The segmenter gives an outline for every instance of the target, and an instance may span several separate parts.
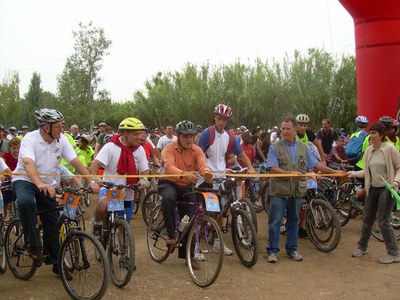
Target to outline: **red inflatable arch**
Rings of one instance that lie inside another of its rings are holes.
[[[371,122],[376,122],[380,116],[385,115],[399,118],[400,100],[400,0],[338,0],[353,17],[355,28],[356,65],[358,108],[358,114],[367,116]]]

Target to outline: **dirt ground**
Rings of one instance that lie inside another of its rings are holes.
[[[400,264],[382,265],[377,263],[377,258],[385,253],[384,244],[371,237],[369,254],[359,259],[351,258],[351,252],[355,247],[358,239],[361,225],[361,219],[351,220],[342,230],[342,237],[338,248],[328,254],[317,251],[309,240],[301,239],[299,243],[299,251],[303,256],[303,262],[294,262],[285,256],[284,251],[279,254],[277,264],[268,264],[266,258],[267,228],[265,212],[258,214],[258,237],[260,254],[258,262],[253,268],[249,269],[241,265],[236,255],[225,258],[222,270],[216,282],[210,287],[203,289],[196,286],[191,280],[183,260],[178,260],[177,256],[173,255],[160,265],[152,261],[147,251],[145,225],[139,212],[132,222],[136,245],[136,262],[137,268],[130,283],[122,289],[117,288],[110,283],[104,299],[171,299],[176,298],[199,299],[336,299],[400,299],[400,291],[395,287],[400,275]],[[8,269],[5,274],[0,274],[0,299],[68,299],[59,277],[53,274],[50,266],[42,266],[28,282],[15,279]],[[224,238],[228,246],[233,249],[230,233],[226,233]],[[284,249],[285,236],[281,236],[281,249]],[[91,216],[92,207],[85,215],[88,220]]]

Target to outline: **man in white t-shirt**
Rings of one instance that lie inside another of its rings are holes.
[[[98,167],[104,167],[104,181],[116,184],[121,184],[125,185],[138,182],[138,178],[133,178],[123,177],[117,178],[107,177],[107,175],[147,175],[150,173],[145,152],[142,146],[139,145],[138,141],[141,134],[146,134],[144,127],[141,121],[135,118],[125,118],[119,125],[119,134],[114,136],[107,144],[105,144],[91,164],[90,169],[90,174],[97,174]],[[103,220],[107,217],[107,203],[105,195],[106,189],[100,192],[99,202],[95,211],[93,223],[94,227],[94,232],[97,235]],[[132,214],[134,195],[134,191],[127,188],[126,193],[125,201],[129,201],[130,205],[127,211],[127,221],[131,218]]]
[[[54,186],[58,184],[54,177],[47,174],[58,174],[61,158],[65,158],[81,175],[89,175],[88,171],[81,163],[77,157],[75,152],[65,136],[62,134],[64,127],[64,118],[61,113],[53,109],[45,108],[35,111],[35,116],[39,129],[26,134],[21,144],[17,166],[13,173],[24,173],[27,175],[15,175],[12,180],[12,187],[15,192],[17,201],[20,218],[24,232],[26,242],[31,255],[36,264],[39,265],[44,261],[44,255],[46,255],[45,264],[53,264],[53,272],[58,274],[58,256],[59,246],[58,239],[52,239],[52,233],[58,221],[59,213],[56,211],[44,214],[41,216],[44,232],[43,254],[36,232],[36,224],[35,211],[53,208],[57,206]],[[86,183],[91,187],[94,192],[98,192],[99,188],[97,184],[93,183],[91,177],[85,177]]]
[[[167,145],[171,144],[172,143],[177,140],[177,136],[174,135],[174,129],[172,125],[167,125],[166,128],[166,134],[160,138],[155,149],[158,157],[161,162],[161,153]]]

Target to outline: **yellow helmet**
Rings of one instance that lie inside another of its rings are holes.
[[[145,128],[143,124],[139,119],[130,117],[132,118],[127,118],[122,121],[119,125],[118,129],[123,131],[126,130],[145,130]]]

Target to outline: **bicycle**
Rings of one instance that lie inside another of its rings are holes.
[[[205,199],[200,188],[192,188],[184,196],[193,194],[197,196],[193,202],[185,202],[185,204],[195,205],[195,212],[182,232],[178,234],[177,241],[177,247],[182,247],[182,240],[187,236],[186,254],[187,260],[187,265],[191,278],[195,284],[201,287],[207,287],[214,283],[218,276],[222,268],[223,262],[223,251],[214,252],[213,247],[214,239],[219,238],[221,250],[224,245],[221,231],[216,221],[212,218],[206,215],[206,210],[215,211],[219,209],[219,204],[215,197],[210,195]],[[157,205],[150,214],[149,223],[147,230],[147,244],[149,253],[152,259],[158,263],[165,261],[175,248],[170,249],[167,245],[168,236],[161,205]],[[200,268],[196,271],[191,264],[194,259],[200,264]],[[176,221],[175,228],[179,228],[179,217]],[[190,253],[194,251],[194,256]]]
[[[350,219],[355,218],[359,215],[365,214],[363,208],[365,199],[358,199],[357,194],[359,192],[363,189],[363,183],[355,178],[351,178],[353,180],[345,182],[340,186],[337,198],[336,208],[343,217],[343,226],[347,224]],[[392,212],[391,219],[391,223],[392,227],[396,230],[395,235],[397,241],[400,241],[400,221],[400,212],[394,208]],[[383,238],[380,232],[378,225],[374,223],[371,234],[379,241],[383,242]]]
[[[134,190],[138,189],[141,185],[140,183],[127,185],[119,184],[115,184],[108,182],[103,182],[103,186],[107,189],[106,194],[108,216],[103,222],[102,231],[100,235],[100,241],[106,251],[109,260],[111,273],[111,278],[114,285],[121,288],[130,282],[135,266],[135,243],[133,233],[126,218],[125,209],[125,200],[124,189],[130,189]],[[132,201],[126,201],[130,206]]]
[[[59,252],[59,258],[58,262],[60,277],[64,287],[68,294],[74,299],[100,299],[105,293],[108,287],[109,275],[109,268],[105,252],[97,239],[89,233],[81,231],[79,220],[75,219],[77,207],[80,200],[79,191],[90,191],[85,188],[75,189],[69,187],[57,190],[57,197],[61,199],[58,206],[51,208],[35,212],[36,217],[48,213],[62,210],[63,212],[52,234],[51,239],[56,239],[60,238],[62,242]],[[23,229],[21,225],[21,221],[18,218],[11,221],[5,233],[6,255],[8,266],[15,277],[22,280],[29,280],[34,274],[40,265],[35,262],[31,256],[29,250],[29,245],[25,245],[25,238]],[[36,230],[39,240],[42,241],[42,225],[38,225]],[[99,253],[97,259],[95,253]]]
[[[0,273],[4,273],[6,270],[6,264],[5,245],[5,228],[4,209],[4,202],[2,196],[0,192]]]
[[[212,189],[202,188],[202,192],[208,192],[213,193],[219,196],[218,198],[221,205],[221,199],[226,199],[221,211],[215,217],[217,222],[224,220],[225,226],[221,229],[224,233],[229,231],[229,227],[231,228],[231,232],[233,244],[240,261],[243,265],[249,268],[253,266],[257,263],[258,259],[257,234],[252,218],[246,208],[248,204],[246,202],[242,202],[234,196],[236,192],[224,189],[224,183],[231,181],[235,187],[236,185],[236,181],[242,178],[237,179],[232,177],[228,177],[226,178],[214,178],[213,181],[220,187],[217,189]],[[232,222],[229,222],[228,212],[230,212],[232,218]]]

